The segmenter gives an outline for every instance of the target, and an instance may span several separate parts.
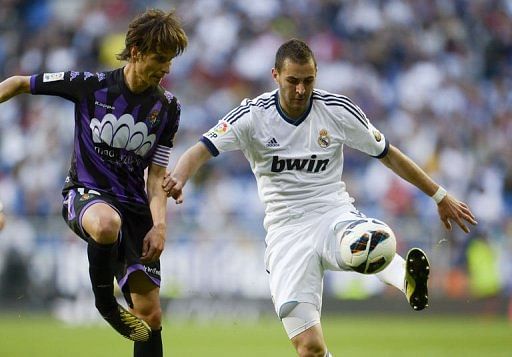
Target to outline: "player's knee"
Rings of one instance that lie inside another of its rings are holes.
[[[111,214],[107,214],[97,217],[94,227],[90,233],[93,238],[100,244],[107,244],[115,242],[117,240],[121,227],[121,219],[117,213],[113,212]]]
[[[316,336],[311,335],[306,338],[299,338],[294,341],[295,347],[299,356],[304,357],[324,357],[327,351],[326,347],[322,340]]]
[[[156,330],[160,329],[162,320],[162,312],[160,306],[149,306],[139,307],[135,306],[134,311],[135,315],[142,319],[150,326],[152,330]]]

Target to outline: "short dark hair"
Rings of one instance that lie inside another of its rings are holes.
[[[116,56],[118,60],[128,60],[131,56],[130,52],[132,47],[136,46],[142,54],[155,53],[172,53],[174,57],[180,55],[185,49],[188,44],[188,39],[184,30],[179,20],[174,11],[167,12],[157,9],[148,9],[148,10],[134,18],[129,25],[125,40],[125,47],[121,53]]]
[[[284,62],[287,58],[296,63],[300,64],[304,64],[308,62],[312,59],[316,67],[317,64],[313,52],[305,42],[301,40],[293,38],[287,41],[280,46],[276,53],[275,63],[274,68],[279,72],[282,68]]]

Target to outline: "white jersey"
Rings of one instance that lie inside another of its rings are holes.
[[[203,135],[201,140],[214,156],[226,151],[241,150],[249,162],[256,178],[260,197],[266,207],[264,225],[267,230],[274,225],[280,226],[290,218],[298,218],[307,212],[318,211],[322,212],[353,201],[346,191],[345,184],[341,179],[343,167],[343,148],[344,144],[378,158],[386,155],[388,147],[386,139],[368,120],[362,110],[346,97],[321,90],[314,89],[309,107],[302,117],[295,120],[288,118],[279,105],[278,90],[262,94],[254,99],[247,99],[221,119],[217,125]]]

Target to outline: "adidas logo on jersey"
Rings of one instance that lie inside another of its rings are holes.
[[[268,148],[275,147],[279,147],[280,145],[274,137],[272,138],[266,143],[266,147],[270,147]]]

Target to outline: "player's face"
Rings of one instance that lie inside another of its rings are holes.
[[[172,60],[174,56],[170,54],[150,53],[148,54],[139,56],[136,60],[135,66],[138,82],[144,87],[149,87],[156,86],[160,83],[164,76],[168,74],[170,70]]]
[[[297,63],[287,58],[283,63],[281,70],[272,69],[272,74],[279,87],[279,98],[281,107],[290,118],[298,118],[307,110],[314,86],[317,70],[313,59],[304,64]]]

